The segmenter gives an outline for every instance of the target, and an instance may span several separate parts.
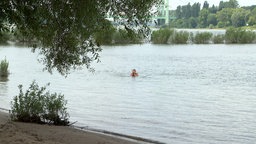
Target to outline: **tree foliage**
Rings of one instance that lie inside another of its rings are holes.
[[[207,20],[207,25],[211,25],[211,24],[215,26],[217,25],[217,18],[216,14],[214,14],[212,13],[208,15]]]
[[[178,6],[176,10],[175,9],[177,19],[186,18],[194,17],[198,17],[199,16],[200,8],[200,3],[194,3],[191,7],[190,3],[186,4],[188,5]]]
[[[224,8],[238,8],[239,5],[237,0],[231,0],[227,1],[224,1],[226,2],[220,1],[219,6],[219,10],[222,10]]]
[[[207,21],[209,13],[209,10],[205,8],[206,9],[202,9],[199,14],[199,23],[200,27],[206,27],[207,25]]]
[[[196,28],[198,25],[198,19],[194,17],[190,17],[189,20],[189,28]]]
[[[211,6],[213,7],[209,7],[209,12],[213,14],[216,14],[217,10],[218,12],[218,7],[217,7],[214,5]]]
[[[209,8],[209,4],[206,0],[203,5],[203,8],[201,9],[208,9]]]
[[[130,32],[142,33],[146,35],[149,34],[149,29],[146,24],[151,14],[150,9],[160,3],[162,0],[134,0],[130,1],[124,0],[86,0],[80,1],[60,0],[56,1],[50,0],[1,0],[0,23],[0,32],[4,29],[3,23],[7,21],[17,27],[23,35],[31,37],[40,42],[38,46],[40,54],[44,55],[42,61],[45,65],[45,69],[51,72],[55,69],[64,75],[69,73],[70,70],[85,65],[90,69],[90,63],[95,60],[99,61],[99,52],[102,50],[92,37],[96,32],[108,29],[110,25],[106,20],[106,15],[112,16],[117,23],[124,25],[126,30]]]
[[[109,29],[105,29],[97,32],[95,33],[94,34],[95,42],[99,44],[99,45],[103,45],[112,44],[113,36],[114,32],[115,34],[116,28],[115,30],[114,26],[110,26]]]
[[[256,6],[251,12],[249,16],[248,24],[252,26],[255,25],[256,25]]]
[[[223,26],[231,26],[232,22],[231,20],[231,16],[232,16],[235,9],[231,8],[226,8],[222,9],[223,10],[217,12],[217,20],[222,23],[225,25]]]
[[[243,8],[237,8],[239,9],[235,9],[235,10],[231,17],[232,24],[234,27],[238,27],[245,26],[247,21],[248,21],[249,15],[250,14],[249,10],[241,9]]]
[[[232,8],[238,8],[239,5],[237,0],[229,0],[229,1],[225,3],[227,3],[227,7]]]
[[[243,7],[239,8],[239,5],[237,0],[230,0],[225,2],[221,1],[218,6],[213,5],[210,7],[209,3],[205,0],[203,4],[201,9],[200,7],[201,3],[194,3],[191,7],[190,3],[186,4],[188,5],[178,6],[176,10],[175,9],[177,19],[172,21],[171,22],[170,26],[178,28],[196,28],[194,27],[206,28],[210,27],[213,28],[217,27],[221,28],[233,26],[236,27],[240,27],[249,25],[252,26],[256,24],[255,11],[253,10],[256,6],[251,6]],[[193,25],[191,25],[192,19],[190,18],[193,18]],[[197,20],[195,25],[194,21],[196,18]]]

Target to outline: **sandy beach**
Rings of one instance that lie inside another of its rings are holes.
[[[121,137],[113,136],[99,133],[79,130],[71,127],[42,125],[27,123],[14,122],[10,121],[9,114],[0,111],[0,144],[137,144],[146,143],[130,139],[126,139]]]

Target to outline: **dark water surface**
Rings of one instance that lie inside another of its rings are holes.
[[[167,45],[154,45],[146,44],[144,45],[116,46],[117,47],[104,47],[101,57],[101,63],[93,64],[95,68],[95,73],[91,73],[84,69],[73,72],[66,78],[56,73],[52,75],[46,72],[42,72],[43,65],[37,62],[37,55],[30,52],[30,49],[11,46],[0,46],[0,59],[6,57],[10,64],[10,70],[11,74],[7,80],[0,82],[0,107],[10,109],[10,102],[14,96],[18,94],[18,85],[22,83],[26,89],[34,79],[41,85],[51,82],[50,90],[54,92],[63,93],[68,101],[68,107],[71,121],[78,121],[76,125],[99,129],[156,140],[165,143],[186,144],[203,144],[207,143],[218,144],[222,143],[243,144],[251,144],[256,142],[256,45],[177,45],[173,46]],[[140,76],[132,79],[129,75],[132,68],[136,68]]]

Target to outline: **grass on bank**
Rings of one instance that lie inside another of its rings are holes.
[[[197,44],[205,44],[210,43],[210,41],[212,37],[213,34],[209,32],[204,32],[196,34],[193,40],[194,43]]]
[[[9,62],[5,59],[1,61],[0,66],[0,77],[8,77],[9,73],[9,69],[8,71],[9,66]]]
[[[225,34],[220,34],[214,35],[210,32],[205,32],[197,33],[194,35],[191,33],[186,32],[182,31],[172,30],[166,28],[164,29],[160,29],[152,32],[151,39],[152,43],[155,44],[185,44],[189,43],[200,44],[207,44],[211,43],[216,44],[225,44],[223,43],[230,44],[234,43],[237,44],[243,44],[256,43],[256,34],[254,30],[231,27],[227,29]]]
[[[103,31],[100,31],[94,34],[94,38],[97,44],[102,45],[117,45],[134,44],[138,44],[142,43],[143,39],[140,35],[133,32],[129,32],[123,29],[118,29],[112,26],[108,29]]]
[[[156,31],[153,31],[151,35],[151,39],[152,43],[157,44],[166,44],[170,43],[170,38],[173,34],[174,32],[175,31],[167,28],[163,29],[160,29]]]

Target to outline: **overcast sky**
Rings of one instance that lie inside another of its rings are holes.
[[[190,2],[191,5],[197,2],[201,3],[201,7],[206,0],[170,0],[169,0],[170,4],[170,9],[176,9],[178,5],[186,5]],[[242,6],[247,6],[256,5],[256,0],[238,0],[239,5]],[[222,0],[207,0],[207,2],[208,2],[211,7],[214,3],[215,6],[218,6],[220,1]],[[228,0],[223,0],[224,2],[226,1],[230,1]]]

